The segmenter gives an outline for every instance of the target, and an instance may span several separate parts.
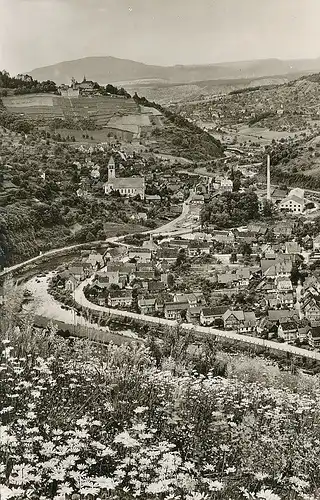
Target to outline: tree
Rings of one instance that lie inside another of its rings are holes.
[[[86,240],[87,242],[94,241],[95,239],[95,238],[94,234],[90,231],[86,234]]]
[[[223,193],[213,199],[210,203],[205,205],[200,215],[201,224],[213,224],[218,228],[232,227],[246,223],[259,218],[259,205],[256,193],[249,191],[244,193],[236,192],[228,193]]]
[[[252,249],[249,243],[245,242],[242,242],[239,246],[239,251],[244,257],[246,256],[250,256],[252,253]]]
[[[264,217],[269,218],[273,216],[273,205],[271,201],[269,200],[265,200],[263,204],[263,212],[262,212]]]
[[[233,192],[238,192],[241,186],[241,182],[239,178],[240,177],[236,177],[233,182]]]
[[[179,267],[187,261],[186,253],[184,248],[183,248],[179,250],[175,265],[175,267]]]
[[[112,283],[109,288],[110,291],[116,291],[120,290],[120,286],[118,284]]]
[[[173,288],[174,284],[174,277],[172,273],[169,273],[167,279],[167,284],[169,289]]]
[[[301,278],[301,274],[298,267],[295,265],[293,265],[290,277],[291,281],[294,286],[297,286],[298,283]]]
[[[237,262],[237,254],[236,252],[232,252],[230,256],[230,263],[235,264],[233,263]]]

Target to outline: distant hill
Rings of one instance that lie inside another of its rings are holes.
[[[320,74],[307,74],[295,80],[275,84],[272,79],[264,79],[255,81],[256,85],[252,85],[236,89],[224,95],[220,95],[219,99],[212,101],[201,100],[184,104],[180,103],[173,109],[178,110],[181,115],[195,123],[212,123],[212,130],[223,128],[234,127],[242,128],[246,126],[252,127],[256,126],[287,135],[305,132],[312,128],[320,126]]]
[[[305,73],[293,73],[289,75],[279,75],[268,77],[261,77],[253,79],[234,79],[204,80],[203,81],[188,83],[168,83],[164,84],[151,82],[145,83],[136,82],[134,83],[121,83],[130,94],[136,93],[147,97],[150,101],[154,101],[166,106],[170,105],[192,103],[201,100],[209,101],[219,95],[227,94],[231,91],[259,86],[281,85],[298,78]]]
[[[209,131],[215,136],[226,142],[231,140],[233,147],[245,150],[245,154],[250,153],[244,162],[252,163],[261,161],[265,154],[265,147],[270,147],[273,182],[283,184],[311,189],[320,189],[320,73],[304,75],[298,79],[281,84],[274,85],[272,81],[266,81],[267,85],[260,85],[235,90],[212,101],[200,101],[182,104],[170,108],[178,112],[185,118]],[[265,180],[265,171],[263,167],[262,179]]]
[[[81,80],[84,76],[102,84],[120,82],[150,81],[162,83],[187,83],[199,81],[226,79],[257,78],[296,73],[303,73],[320,71],[320,57],[316,59],[288,60],[271,59],[213,64],[207,65],[179,65],[166,67],[162,66],[149,65],[138,62],[106,56],[107,57],[89,57],[71,61],[67,61],[26,72],[38,80],[53,80],[58,84],[70,82],[71,77]]]

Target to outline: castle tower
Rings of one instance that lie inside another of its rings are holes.
[[[267,200],[270,201],[271,201],[271,183],[270,166],[270,155],[267,155]]]
[[[114,179],[115,177],[115,163],[113,158],[111,155],[108,165],[108,180]]]

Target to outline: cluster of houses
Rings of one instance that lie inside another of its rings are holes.
[[[316,326],[320,325],[320,283],[314,276],[310,276],[304,281],[303,286],[300,292],[299,304],[301,313],[301,317],[302,316],[307,319],[310,324]]]
[[[105,256],[104,256],[98,252],[92,250],[90,251],[81,251],[81,258],[77,261],[72,262],[66,269],[58,273],[61,279],[63,280],[65,289],[73,294],[74,291],[83,280],[91,276],[95,272],[96,272],[105,265]]]
[[[178,176],[174,174],[165,174],[156,179],[152,173],[144,175],[135,175],[127,177],[122,177],[118,175],[115,159],[111,156],[108,163],[108,178],[106,182],[101,182],[101,167],[88,159],[87,159],[84,165],[86,171],[89,170],[88,175],[82,175],[82,165],[78,162],[73,162],[80,176],[80,181],[77,196],[85,198],[92,198],[95,192],[99,192],[103,191],[106,196],[117,191],[121,197],[128,198],[134,198],[138,196],[149,205],[159,205],[163,201],[163,197],[169,198],[172,203],[181,204],[186,197],[188,191],[186,190],[183,176]],[[200,204],[204,204],[205,200],[204,196],[199,193],[194,201]],[[141,160],[135,159],[135,167],[145,167],[145,160],[142,158]],[[147,183],[153,187],[150,193],[147,189]],[[177,215],[181,214],[181,207],[177,207]],[[123,168],[120,163],[119,169]]]
[[[270,309],[264,317],[259,320],[256,326],[256,331],[257,335],[273,339],[276,337],[288,343],[294,343],[298,342],[305,345],[308,345],[312,348],[316,349],[320,347],[320,325],[312,325],[305,319],[301,319],[297,310],[293,309]]]
[[[289,241],[293,239],[294,222],[290,222],[286,223],[280,222],[272,226],[261,223],[251,223],[244,227],[227,230],[217,230],[215,226],[210,224],[205,224],[203,230],[207,233],[206,239],[227,245],[233,245],[239,243],[247,243],[252,245],[253,254],[256,251],[260,250],[261,246],[268,241],[268,235],[272,234],[275,238],[280,237],[284,237]]]
[[[248,291],[255,297],[252,303],[244,303],[243,308],[232,306],[230,301],[225,305],[213,305],[207,302],[202,290],[193,290],[191,294],[179,290],[179,280],[176,275],[177,258],[188,259],[198,256],[209,256],[213,251],[212,239],[208,238],[208,234],[196,233],[196,239],[183,239],[176,237],[159,239],[155,242],[152,237],[142,242],[142,246],[123,245],[110,248],[102,255],[96,252],[83,252],[80,260],[73,263],[62,273],[65,281],[65,289],[72,293],[82,280],[91,276],[91,283],[87,292],[90,299],[97,303],[110,307],[132,309],[141,313],[161,316],[169,320],[186,321],[191,323],[238,331],[240,333],[282,339],[287,342],[298,342],[307,343],[314,348],[320,347],[320,284],[315,275],[306,277],[303,283],[292,283],[293,268],[298,269],[301,263],[301,248],[294,240],[281,244],[263,244],[259,246],[258,258],[247,264],[232,264],[213,266],[213,270],[208,278],[213,284],[213,291],[239,293]],[[233,244],[240,235],[226,231],[210,235]],[[246,231],[256,235],[263,235],[265,228],[253,225]],[[314,239],[315,252],[320,251],[320,237]]]

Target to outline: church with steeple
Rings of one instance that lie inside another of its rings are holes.
[[[105,194],[107,195],[113,192],[118,191],[120,195],[127,197],[134,197],[139,195],[141,199],[145,198],[145,177],[125,177],[127,178],[116,177],[116,167],[115,162],[113,157],[111,157],[108,164],[108,181],[105,183],[104,188]]]

